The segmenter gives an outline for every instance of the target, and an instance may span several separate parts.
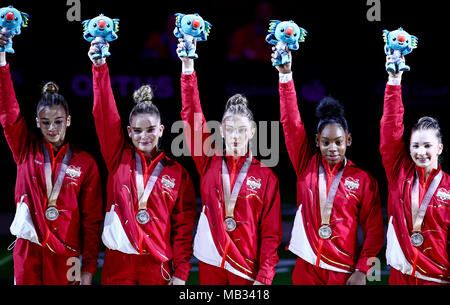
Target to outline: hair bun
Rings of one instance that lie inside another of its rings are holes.
[[[133,98],[136,104],[142,103],[146,103],[150,105],[152,104],[152,100],[154,95],[153,92],[153,91],[149,85],[143,85],[133,93]]]
[[[418,121],[417,124],[423,124],[428,123],[434,125],[438,125],[438,121],[437,120],[433,118],[428,116],[423,116],[425,117],[421,117]]]
[[[329,96],[322,99],[316,109],[315,113],[317,118],[321,119],[328,118],[343,118],[344,116],[344,108],[342,104],[337,100]]]
[[[42,94],[51,93],[49,94],[54,94],[59,92],[59,87],[55,84],[57,83],[52,82],[48,82],[43,86],[42,90]]]
[[[240,106],[248,107],[248,101],[246,97],[241,94],[235,94],[229,98],[226,104],[226,109],[230,108],[232,106],[237,106],[242,105]]]

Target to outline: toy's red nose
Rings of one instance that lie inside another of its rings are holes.
[[[6,19],[9,20],[13,20],[14,18],[14,13],[11,11],[6,14]]]
[[[98,25],[100,28],[104,28],[106,26],[106,22],[102,19],[101,18],[98,22]]]
[[[285,33],[288,35],[292,35],[293,33],[293,27],[287,27]]]
[[[196,19],[192,22],[192,26],[196,28],[200,27],[200,21],[197,19]]]
[[[404,35],[398,35],[397,39],[399,40],[397,41],[404,42],[406,39]]]

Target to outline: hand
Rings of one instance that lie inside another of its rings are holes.
[[[4,46],[8,43],[8,39],[4,34],[0,32],[0,46]]]
[[[402,77],[403,71],[399,71],[396,73],[388,72],[390,78],[392,78],[401,79]],[[386,66],[390,63],[391,63],[395,62],[395,58],[394,55],[387,55],[386,58],[386,62],[385,66]],[[402,60],[405,61],[405,58],[402,54]]]
[[[100,51],[96,45],[96,44],[95,40],[91,42],[91,46],[89,50],[88,55],[90,59],[93,63],[96,66],[100,66],[106,63],[106,59],[104,58],[93,59],[92,57],[96,54],[100,52]]]
[[[266,285],[263,283],[258,281],[254,281],[253,285]]]
[[[176,53],[177,53],[182,63],[183,72],[184,71],[188,70],[190,71],[194,70],[194,60],[186,56],[182,57],[179,56],[180,52],[184,49],[185,45],[183,37],[178,39],[179,43],[177,45]],[[197,43],[197,39],[194,39],[194,45],[196,46]]]
[[[80,281],[80,285],[92,285],[92,274],[86,271],[82,271],[81,274]]]
[[[172,276],[168,284],[169,285],[185,285],[185,281],[177,277],[173,276]]]
[[[292,60],[292,56],[291,52],[287,46],[286,45],[286,50],[288,53],[290,61],[290,63],[278,65],[274,67],[279,71],[279,73],[286,74],[291,72]],[[276,52],[276,47],[272,47],[271,61],[274,62],[275,62],[275,58],[277,57]]]
[[[4,34],[2,33],[0,33],[0,46],[4,47],[7,44],[8,40]],[[5,66],[6,64],[6,53],[4,52],[0,52],[0,66]]]
[[[366,274],[358,270],[356,270],[349,278],[346,283],[346,285],[366,285]]]

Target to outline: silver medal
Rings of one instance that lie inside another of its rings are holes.
[[[424,239],[422,235],[418,232],[417,232],[411,235],[411,241],[413,245],[413,246],[418,247],[422,245],[424,241]]]
[[[59,215],[59,213],[57,209],[55,207],[51,206],[52,207],[48,207],[45,212],[45,216],[48,220],[53,221],[57,219]]]
[[[330,225],[323,225],[319,228],[318,232],[319,236],[323,239],[327,239],[330,238],[332,234],[332,229],[328,226]]]
[[[234,231],[235,230],[237,225],[235,220],[231,217],[229,217],[224,220],[224,221],[226,228],[227,231],[230,232]]]
[[[136,216],[137,221],[141,224],[146,224],[149,220],[150,217],[149,216],[148,212],[145,210],[139,210]]]

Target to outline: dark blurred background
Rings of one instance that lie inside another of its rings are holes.
[[[56,81],[71,107],[72,123],[68,136],[72,143],[89,152],[97,159],[104,181],[107,175],[100,152],[91,112],[93,100],[92,94],[91,63],[87,55],[89,43],[83,39],[81,22],[101,14],[120,19],[118,40],[110,43],[111,56],[108,60],[116,101],[125,127],[132,105],[132,92],[145,82],[151,84],[155,90],[155,103],[160,109],[166,129],[161,146],[169,155],[172,140],[180,134],[169,132],[171,124],[180,119],[181,100],[179,83],[181,64],[175,53],[177,41],[173,34],[175,13],[198,13],[213,25],[208,41],[197,43],[199,59],[195,61],[201,99],[206,120],[221,120],[226,99],[235,93],[242,93],[247,96],[257,121],[279,121],[278,73],[270,62],[271,45],[264,41],[270,20],[293,20],[308,31],[308,35],[298,51],[293,51],[293,73],[298,93],[300,110],[309,135],[313,140],[317,122],[314,116],[315,104],[326,95],[332,95],[344,104],[347,118],[353,137],[353,144],[348,151],[348,158],[375,176],[379,182],[384,207],[386,207],[387,186],[379,152],[379,123],[382,113],[383,93],[386,80],[383,29],[394,30],[400,27],[419,38],[418,48],[405,58],[412,70],[403,74],[403,94],[406,111],[405,120],[407,135],[412,124],[420,117],[426,115],[436,117],[440,122],[444,137],[443,169],[449,173],[449,112],[447,32],[449,21],[443,1],[381,1],[381,21],[368,21],[367,13],[374,4],[370,1],[211,1],[207,2],[147,1],[81,1],[81,21],[67,20],[67,13],[75,4],[67,5],[65,1],[2,1],[1,7],[11,4],[30,15],[29,27],[22,30],[22,34],[14,38],[15,55],[6,54],[11,66],[16,93],[23,113],[31,129],[38,132],[34,124],[35,109],[43,84],[50,80]],[[2,252],[14,239],[8,231],[15,211],[14,198],[16,167],[5,138],[0,136],[1,198],[0,208],[0,265],[11,253]],[[279,176],[285,226],[283,242],[288,240],[295,210],[295,190],[296,178],[286,151],[281,126],[279,133],[279,163],[272,169]],[[199,176],[190,157],[179,157],[178,161],[188,169],[198,189]]]

